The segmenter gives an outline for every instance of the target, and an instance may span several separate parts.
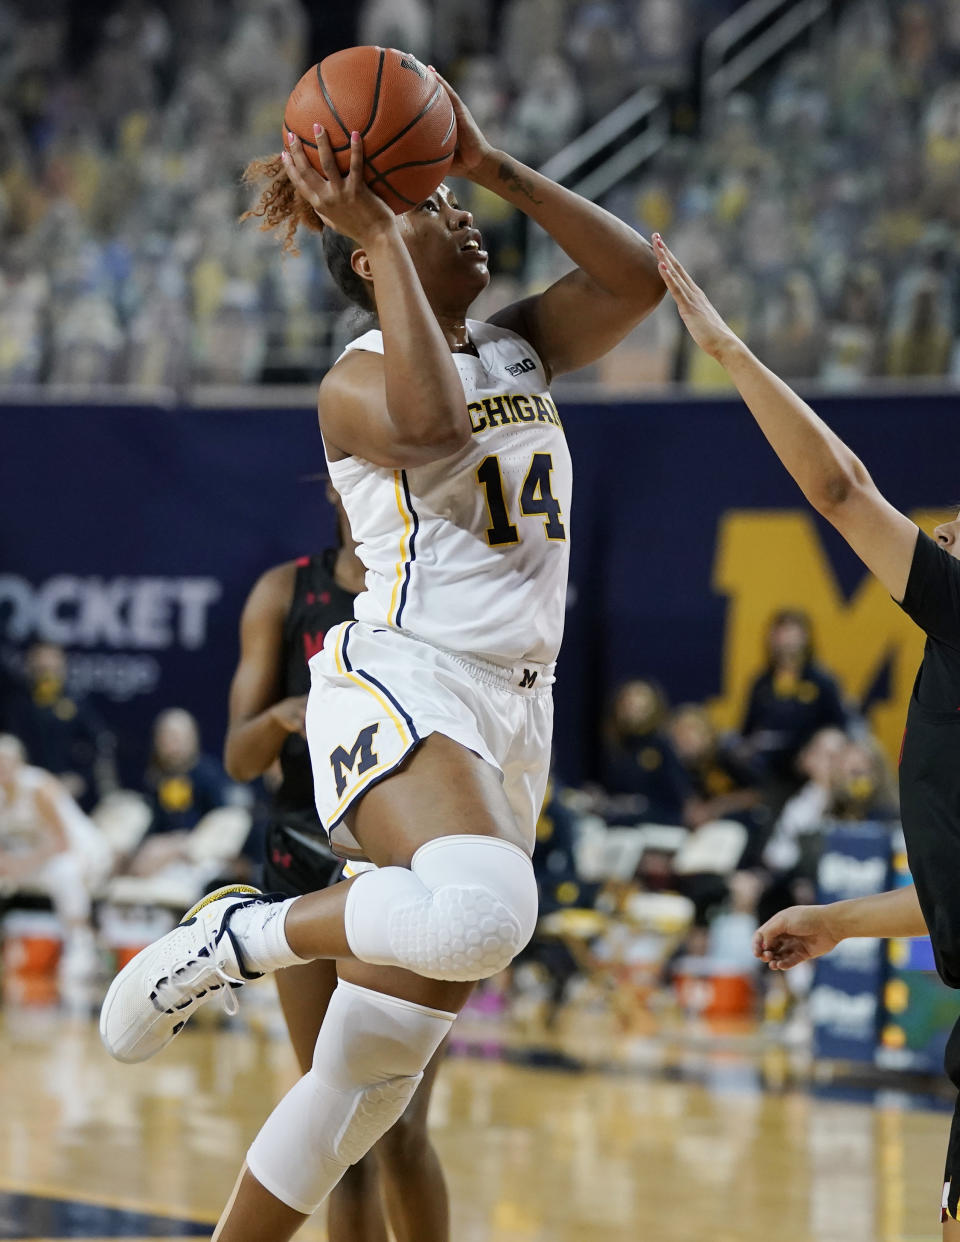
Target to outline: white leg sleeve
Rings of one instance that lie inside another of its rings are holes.
[[[373,964],[399,966],[425,977],[454,981],[481,980],[504,970],[531,938],[537,920],[537,890],[531,860],[520,847],[494,837],[461,835],[438,838],[419,848],[409,868],[386,867],[360,875],[353,883],[345,907],[345,931],[350,948],[358,959]]]
[[[279,1200],[301,1213],[312,1214],[330,1193],[349,1165],[357,1162],[400,1117],[422,1078],[423,1070],[450,1029],[456,1014],[431,1009],[341,981],[332,996],[316,1045],[312,1068],[288,1093],[271,1114],[247,1153],[247,1166],[258,1182]]]

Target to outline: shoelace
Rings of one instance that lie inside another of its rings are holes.
[[[168,976],[157,983],[151,998],[156,1006],[164,1012],[186,1012],[205,995],[206,990],[214,991],[223,989],[223,1007],[228,1016],[235,1016],[240,1010],[233,985],[241,985],[244,981],[229,975],[216,961],[215,943],[209,938],[198,957],[189,959],[180,966],[175,967]],[[221,984],[210,984],[207,989],[195,995],[188,994],[197,982],[210,972],[221,980]]]

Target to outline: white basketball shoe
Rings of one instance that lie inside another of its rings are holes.
[[[136,955],[115,977],[105,997],[100,1014],[99,1029],[103,1045],[116,1060],[129,1063],[145,1061],[170,1043],[196,1009],[221,991],[227,1013],[236,1013],[238,1008],[233,990],[262,975],[247,970],[229,924],[232,914],[241,907],[283,899],[262,895],[258,889],[238,884],[216,889],[191,908],[178,926]]]

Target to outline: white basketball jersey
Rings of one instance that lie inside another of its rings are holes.
[[[366,570],[366,590],[356,599],[355,614],[360,621],[401,629],[447,649],[503,662],[529,660],[547,664],[555,659],[562,637],[568,572],[572,467],[566,440],[542,364],[531,346],[515,332],[471,319],[466,326],[479,355],[451,354],[463,383],[472,432],[470,443],[452,455],[424,466],[390,470],[356,457],[328,463],[331,480],[341,496]],[[383,353],[382,333],[373,329],[345,349]]]

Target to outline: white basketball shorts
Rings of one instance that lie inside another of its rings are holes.
[[[361,850],[342,820],[359,797],[398,768],[419,743],[433,733],[443,734],[474,752],[499,770],[516,822],[531,851],[549,774],[553,719],[552,688],[555,667],[528,662],[507,667],[447,651],[402,632],[350,620],[329,631],[323,649],[310,660],[311,686],[306,715],[306,733],[312,762],[317,810],[334,848],[348,856]]]

